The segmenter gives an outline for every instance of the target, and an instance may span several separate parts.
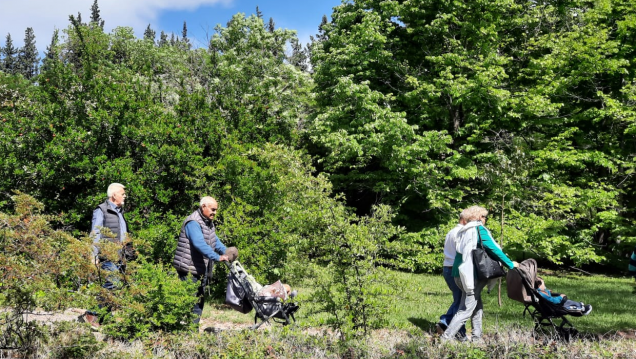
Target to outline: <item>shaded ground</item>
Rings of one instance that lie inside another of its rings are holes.
[[[215,308],[208,311],[206,317],[202,318],[199,327],[199,332],[203,332],[207,330],[209,332],[215,332],[229,330],[241,330],[251,328],[252,322],[239,322],[228,320],[226,315],[227,309],[215,305]],[[61,321],[72,322],[82,322],[81,316],[85,313],[85,309],[71,308],[61,312],[54,312],[38,311],[24,315],[27,321],[35,320],[42,323],[52,323]],[[595,336],[597,340],[608,339],[617,339],[636,340],[636,329],[630,329],[617,331]],[[324,332],[332,332],[323,328],[308,328],[303,331],[313,335]],[[428,325],[420,326],[422,330],[422,335],[429,336],[434,336],[432,326]],[[266,330],[277,323],[262,325],[258,330]],[[251,313],[245,314],[246,318],[253,318]],[[386,341],[391,338],[385,338]]]
[[[41,323],[51,323],[63,321],[68,322],[83,322],[81,317],[85,313],[85,309],[71,308],[61,312],[56,312],[36,311],[25,315],[25,321],[37,321]],[[248,323],[238,323],[233,321],[219,320],[214,318],[224,317],[221,314],[225,311],[219,310],[213,310],[209,312],[212,315],[202,318],[198,331],[202,332],[207,328],[214,328],[218,330],[240,330],[249,328],[252,324]],[[266,323],[260,329],[268,328],[269,327]]]

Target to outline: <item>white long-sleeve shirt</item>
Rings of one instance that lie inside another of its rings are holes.
[[[456,256],[456,245],[457,235],[459,231],[463,228],[463,225],[457,224],[446,236],[444,248],[444,259],[443,266],[448,267],[452,267]]]

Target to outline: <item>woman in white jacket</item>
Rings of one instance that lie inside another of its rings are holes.
[[[510,269],[518,266],[517,262],[511,261],[492,238],[490,231],[484,226],[488,213],[484,207],[472,206],[465,210],[468,222],[458,233],[456,244],[457,254],[454,261],[452,274],[456,283],[462,292],[462,297],[460,307],[446,330],[441,337],[444,341],[453,339],[459,330],[470,317],[472,325],[472,341],[481,341],[482,331],[483,304],[481,298],[481,293],[488,281],[478,279],[474,270],[472,252],[477,246],[480,241],[490,257],[501,262]]]

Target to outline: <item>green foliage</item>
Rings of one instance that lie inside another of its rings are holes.
[[[194,315],[191,308],[198,299],[195,295],[199,284],[188,281],[180,281],[175,271],[164,266],[148,263],[142,260],[141,263],[128,263],[127,270],[129,278],[127,286],[113,293],[107,293],[106,301],[113,312],[112,316],[106,314],[104,322],[104,332],[113,337],[127,339],[146,338],[153,332],[160,331],[164,332],[192,330]]]
[[[96,353],[106,346],[105,342],[97,341],[90,329],[83,327],[78,327],[76,323],[63,322],[59,322],[50,329],[50,336],[55,339],[55,344],[48,356],[52,358],[81,358],[94,357]]]
[[[33,294],[34,306],[49,309],[64,309],[76,300],[75,293],[68,290],[83,290],[84,286],[96,277],[96,269],[92,264],[90,238],[76,239],[64,231],[53,229],[50,222],[59,221],[59,217],[42,214],[43,205],[30,196],[17,192],[12,198],[15,208],[15,214],[0,213],[0,284],[0,291],[3,295],[0,299],[0,304],[11,299],[5,292],[26,288]],[[81,296],[77,300],[82,300]]]
[[[317,109],[309,128],[317,161],[322,164],[339,191],[344,191],[361,214],[377,203],[389,204],[397,211],[395,221],[414,233],[451,221],[456,209],[475,203],[485,204],[503,223],[506,242],[518,248],[524,246],[555,263],[624,262],[624,253],[634,244],[633,217],[633,172],[634,140],[630,134],[634,117],[633,37],[635,7],[628,1],[520,2],[506,0],[496,1],[451,2],[434,0],[400,1],[359,0],[345,3],[334,9],[331,23],[322,23],[320,41],[314,42],[311,53],[315,71]],[[413,243],[412,237],[405,237],[405,243]]]
[[[2,305],[10,308],[10,310],[0,313],[0,348],[19,351],[32,356],[37,350],[38,346],[46,342],[47,337],[46,332],[42,326],[33,321],[28,322],[25,318],[25,314],[32,312],[36,307],[36,297],[38,295],[33,292],[33,288],[27,285],[22,287],[18,286],[8,287],[3,285],[1,289],[2,299]]]
[[[2,55],[2,61],[0,61],[0,71],[10,74],[17,74],[19,70],[17,58],[18,54],[18,49],[13,46],[13,41],[9,32],[5,39],[5,46],[1,48],[0,55]]]
[[[311,294],[311,300],[314,304],[317,312],[326,312],[328,316],[324,323],[336,329],[343,340],[351,340],[363,335],[369,334],[371,329],[382,327],[386,323],[390,298],[395,292],[392,279],[387,270],[377,266],[379,255],[389,239],[398,233],[397,229],[390,224],[391,216],[389,207],[383,206],[376,208],[372,217],[364,217],[357,220],[340,212],[342,208],[324,208],[322,215],[330,224],[322,237],[314,245],[319,253],[323,254],[318,262],[326,265],[314,268],[312,283],[316,290]]]

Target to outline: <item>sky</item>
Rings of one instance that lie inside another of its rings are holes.
[[[304,43],[309,42],[309,36],[316,34],[323,15],[331,16],[332,8],[341,4],[340,0],[176,0],[98,0],[101,18],[105,21],[105,31],[109,32],[117,26],[128,26],[133,28],[137,36],[141,38],[148,24],[156,31],[157,37],[162,30],[168,34],[172,33],[181,36],[184,21],[186,21],[190,40],[196,46],[207,47],[207,40],[214,32],[214,27],[218,24],[225,25],[232,15],[240,12],[247,15],[254,14],[257,6],[262,13],[266,24],[272,17],[277,28],[284,28],[297,31],[299,39]],[[24,33],[27,27],[32,27],[36,37],[36,46],[42,53],[50,42],[54,29],[65,29],[69,25],[68,16],[81,12],[83,21],[87,22],[90,18],[93,0],[0,0],[0,46],[4,46],[7,33],[10,33],[15,47],[23,46]]]

